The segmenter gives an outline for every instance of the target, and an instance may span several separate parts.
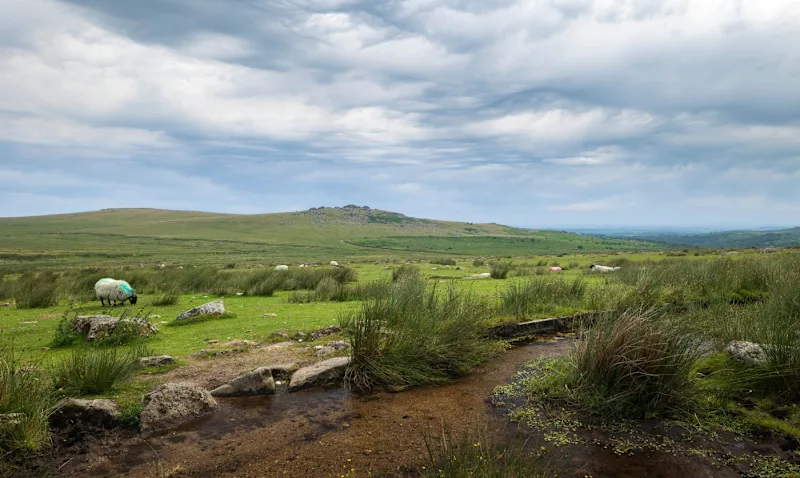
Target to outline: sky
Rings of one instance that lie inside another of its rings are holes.
[[[606,226],[681,226],[746,227],[800,224],[800,2],[793,0],[361,0],[0,0],[0,216],[21,216],[126,207],[148,207],[238,213],[284,212],[323,206],[366,205],[419,217],[551,228]]]

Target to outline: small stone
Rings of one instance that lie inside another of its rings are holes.
[[[277,386],[281,386],[282,384],[282,382],[280,381],[275,381],[275,385]]]
[[[347,422],[343,422],[342,427],[345,428],[350,428],[351,425]]]
[[[300,369],[292,375],[289,387],[289,392],[294,392],[306,388],[334,383],[343,379],[346,367],[350,364],[351,357],[337,357],[322,361]]]
[[[225,312],[224,303],[222,299],[218,299],[213,301],[191,309],[177,316],[176,320],[183,320],[194,317],[203,316],[216,316],[223,315]]]
[[[254,395],[275,394],[275,384],[269,367],[260,367],[260,368],[239,376],[235,378],[226,384],[216,388],[210,392],[212,396],[239,396]]]
[[[372,454],[372,450],[368,449],[363,451],[363,454],[368,456]]]
[[[262,316],[265,317],[277,317],[277,314],[275,313],[266,313]]]
[[[60,427],[73,424],[106,427],[113,427],[121,417],[121,411],[119,405],[112,400],[104,399],[87,400],[71,398],[68,398],[63,400],[56,405],[56,410],[51,419],[54,425]]]
[[[189,420],[198,417],[214,412],[218,405],[209,392],[191,384],[173,383],[166,383],[142,397],[142,410],[140,418],[140,431],[147,432],[172,427]]]
[[[175,363],[175,359],[168,355],[161,355],[159,356],[154,356],[144,357],[140,358],[140,362],[143,366],[148,367],[167,365]]]

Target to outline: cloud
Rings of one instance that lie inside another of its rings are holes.
[[[800,4],[790,0],[758,2],[556,0],[526,1],[411,0],[378,4],[364,0],[318,0],[307,2],[150,0],[139,2],[109,2],[102,0],[10,0],[0,3],[0,179],[0,216],[131,205],[250,212],[353,203],[429,217],[498,222],[534,227],[571,225],[622,224],[796,224],[800,190],[794,187],[800,170],[800,88],[800,52],[785,46],[800,43]],[[116,175],[116,188],[105,184]]]

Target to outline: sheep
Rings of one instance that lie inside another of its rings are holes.
[[[306,264],[301,264],[300,263],[299,268],[303,268],[307,267]]]
[[[96,282],[95,287],[97,298],[101,301],[101,305],[106,306],[105,301],[108,301],[109,305],[114,305],[118,300],[124,305],[125,301],[129,300],[132,306],[138,302],[136,292],[125,280],[117,280],[110,278],[102,278]]]
[[[611,272],[615,270],[619,270],[612,267],[592,264],[589,268],[590,270],[599,272],[604,273]]]
[[[551,268],[550,266],[548,270],[552,272],[556,272],[563,271],[563,268],[558,266],[552,266]]]
[[[288,271],[288,269],[289,269],[287,265],[277,265],[274,270],[277,271]]]
[[[330,266],[337,267],[339,267],[339,263],[336,261],[330,261]]]

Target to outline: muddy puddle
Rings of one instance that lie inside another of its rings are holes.
[[[517,347],[467,377],[441,386],[416,388],[400,393],[357,394],[338,388],[318,389],[289,394],[283,390],[273,396],[218,399],[219,409],[215,414],[189,422],[176,429],[146,436],[121,435],[113,439],[99,438],[83,447],[82,452],[59,451],[55,464],[61,476],[209,477],[214,476],[258,477],[279,476],[327,477],[332,476],[416,476],[421,466],[429,465],[424,436],[440,434],[444,424],[457,433],[483,428],[508,440],[526,440],[539,446],[529,433],[520,432],[489,400],[494,388],[507,382],[522,364],[537,357],[564,354],[569,348],[569,339],[537,342]],[[590,444],[556,448],[553,454],[560,476],[664,477],[735,476],[740,475],[690,457],[658,452],[619,456],[604,446]]]

